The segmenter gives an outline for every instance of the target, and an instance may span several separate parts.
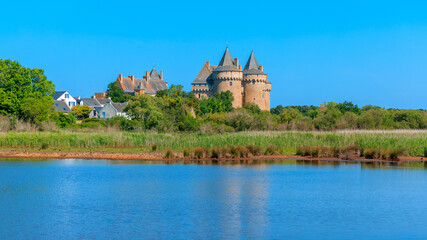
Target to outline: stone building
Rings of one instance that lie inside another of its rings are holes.
[[[146,75],[141,78],[135,78],[133,74],[127,77],[127,78],[122,76],[120,73],[116,81],[125,94],[137,95],[138,94],[146,94],[150,95],[155,96],[157,91],[167,89],[168,87],[168,83],[164,81],[163,76],[163,71],[160,71],[160,75],[157,71],[153,66],[152,72],[146,71]]]
[[[199,98],[208,98],[221,91],[231,91],[234,97],[233,106],[235,108],[241,107],[246,103],[253,103],[258,105],[261,110],[270,110],[270,98],[271,84],[268,80],[268,76],[263,71],[263,66],[259,65],[252,51],[244,69],[239,64],[238,58],[233,59],[227,47],[218,66],[213,66],[207,61],[203,66],[196,78],[192,83],[192,92]]]

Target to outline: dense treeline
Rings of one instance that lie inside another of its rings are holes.
[[[108,120],[88,119],[90,108],[77,106],[73,108],[73,113],[69,115],[53,111],[53,100],[54,86],[52,82],[46,79],[43,70],[26,68],[15,62],[8,60],[0,60],[0,131],[51,130],[58,128],[79,129],[114,129],[128,131],[135,131],[154,130],[160,132],[196,132],[215,133],[257,130],[300,130],[304,131],[319,130],[358,129],[427,129],[427,112],[423,110],[410,110],[388,109],[369,105],[361,108],[350,102],[337,103],[333,102],[326,103],[319,106],[277,106],[269,111],[261,111],[256,104],[245,104],[243,108],[233,109],[232,105],[233,99],[231,92],[218,93],[208,99],[199,100],[190,92],[183,91],[183,87],[179,85],[172,85],[169,89],[158,91],[156,96],[140,95],[134,96],[124,95],[115,82],[108,85],[107,95],[115,102],[128,102],[125,111],[129,118],[117,117]],[[76,118],[82,120],[82,124],[76,124]]]
[[[152,129],[163,132],[178,131],[215,133],[254,130],[301,130],[305,131],[318,130],[361,129],[427,129],[427,112],[422,110],[409,110],[387,109],[369,105],[361,108],[350,102],[337,103],[331,102],[323,104],[319,107],[315,106],[290,106],[284,107],[280,105],[274,108],[269,112],[260,110],[256,104],[246,104],[243,108],[232,109],[233,95],[229,92],[223,92],[208,99],[198,100],[193,94],[182,91],[182,86],[173,85],[167,90],[159,91],[155,98],[145,95],[141,95],[131,98],[125,110],[132,119],[128,120],[121,118],[114,118],[107,121],[105,125],[116,126],[123,130]]]

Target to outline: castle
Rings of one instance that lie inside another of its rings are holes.
[[[127,78],[122,76],[120,73],[116,81],[125,94],[137,95],[138,94],[147,94],[155,97],[157,91],[167,89],[168,87],[168,83],[164,81],[163,76],[163,71],[160,71],[160,75],[154,67],[151,72],[147,71],[145,76],[141,79],[139,78],[135,78],[133,74],[127,77]]]
[[[199,98],[209,98],[215,93],[229,90],[233,95],[234,99],[233,103],[233,107],[236,108],[242,107],[245,103],[253,103],[259,106],[261,110],[270,110],[270,98],[271,84],[268,80],[268,76],[263,71],[263,66],[259,65],[252,51],[243,71],[238,59],[238,58],[233,59],[227,47],[218,66],[213,66],[208,62],[206,62],[199,73],[196,78],[192,83],[192,92]]]

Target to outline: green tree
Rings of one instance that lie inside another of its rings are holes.
[[[156,128],[160,128],[161,124],[164,119],[164,115],[158,105],[157,98],[149,96],[145,94],[141,94],[134,97],[130,100],[124,110],[132,119],[138,120],[142,122],[143,126],[147,129]]]
[[[16,116],[22,119],[36,123],[47,120],[52,111],[53,100],[52,96],[55,88],[54,84],[45,77],[43,69],[32,69],[21,66],[18,62],[7,59],[5,60],[0,59],[0,113],[3,113]]]
[[[226,92],[215,93],[213,96],[207,99],[202,99],[200,102],[200,110],[202,114],[211,113],[229,112],[233,110],[232,102],[234,101],[234,97],[230,91],[226,91]]]
[[[280,119],[281,123],[289,123],[293,120],[298,118],[300,116],[300,112],[296,109],[294,108],[290,108],[286,109],[287,108],[283,109],[281,114],[280,115]]]
[[[122,103],[128,101],[131,97],[132,96],[128,94],[124,94],[122,89],[120,87],[116,81],[110,83],[107,88],[107,92],[106,96],[111,98],[112,101],[118,103]]]
[[[72,108],[72,112],[76,117],[76,118],[80,119],[84,119],[89,118],[90,113],[92,110],[92,108],[86,105],[77,105]]]

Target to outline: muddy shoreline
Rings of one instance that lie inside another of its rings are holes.
[[[294,160],[317,161],[359,162],[426,162],[427,158],[419,157],[400,157],[398,161],[394,161],[379,159],[368,159],[361,157],[353,157],[349,159],[329,157],[321,158],[323,157],[304,157],[293,155],[274,155],[254,156],[250,156],[246,158],[221,158],[217,159],[207,158],[198,159],[183,157],[181,152],[175,152],[175,158],[164,158],[165,153],[161,152],[128,153],[89,152],[59,152],[27,151],[19,149],[20,150],[0,150],[0,158],[17,158],[40,159],[95,159],[118,160],[139,160],[171,162],[177,161],[196,162],[216,162],[239,161],[243,163],[249,161],[278,160]]]

